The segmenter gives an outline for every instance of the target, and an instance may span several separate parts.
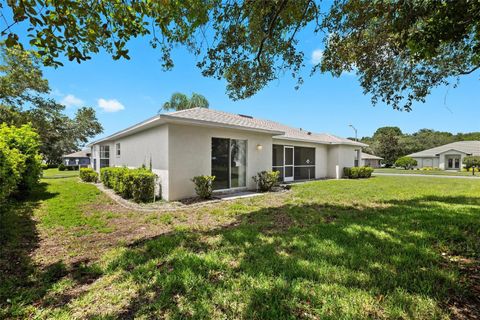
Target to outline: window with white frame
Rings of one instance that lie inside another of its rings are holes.
[[[118,158],[121,154],[120,147],[120,143],[116,143],[116,155]]]
[[[100,148],[100,168],[105,167],[109,167],[109,163],[110,153],[109,145],[101,145]]]

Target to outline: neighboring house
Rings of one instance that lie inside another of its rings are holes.
[[[341,178],[344,167],[350,167],[354,165],[355,156],[364,144],[341,138],[328,134],[318,134],[295,128],[271,121],[259,119],[244,115],[233,114],[204,108],[195,108],[156,116],[100,140],[92,143],[92,167],[98,171],[105,166],[150,167],[159,177],[162,198],[170,201],[195,196],[194,185],[191,180],[196,175],[212,175],[216,177],[213,185],[215,190],[236,189],[254,189],[256,185],[252,177],[262,170],[280,170],[282,181],[289,181],[328,178]]]
[[[84,150],[76,152],[66,155],[62,156],[62,161],[65,166],[72,166],[89,167],[90,165],[90,159],[91,155],[90,150]]]
[[[381,160],[383,160],[383,158],[373,155],[367,153],[361,152],[361,159],[360,166],[368,166],[374,168],[380,168],[381,166]]]
[[[417,168],[429,167],[438,168],[445,170],[460,170],[463,166],[463,158],[470,155],[479,156],[480,154],[480,141],[460,141],[441,146],[407,155],[417,160]]]

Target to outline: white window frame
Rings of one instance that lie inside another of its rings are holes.
[[[115,146],[115,153],[117,158],[121,156],[121,148],[120,143],[116,143]]]

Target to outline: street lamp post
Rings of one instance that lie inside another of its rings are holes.
[[[351,124],[348,126],[350,127],[354,130],[355,134],[355,141],[358,141],[357,134],[357,129]]]
[[[354,165],[355,167],[359,166],[360,158],[360,152],[359,150],[355,150],[356,155],[356,159],[354,161]],[[350,127],[354,130],[355,134],[355,140],[357,143],[358,139],[357,134],[357,129],[351,124],[348,126]]]

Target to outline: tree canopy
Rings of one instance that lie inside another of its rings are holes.
[[[104,48],[114,59],[129,58],[128,42],[133,38],[144,36],[152,47],[160,49],[162,66],[168,70],[175,65],[170,52],[174,46],[184,46],[199,57],[198,66],[205,76],[226,80],[228,95],[235,100],[252,96],[272,81],[287,73],[297,79],[299,86],[303,81],[302,74],[306,58],[299,44],[299,35],[302,31],[315,33],[319,39],[318,47],[324,47],[323,59],[311,70],[340,76],[343,72],[356,72],[364,91],[372,96],[372,103],[382,101],[398,109],[410,110],[413,101],[424,101],[432,88],[458,81],[460,76],[472,73],[480,67],[480,1],[382,1],[336,0],[332,6],[324,8],[320,0],[275,0],[263,1],[241,0],[129,1],[77,1],[63,0],[55,1],[10,1],[0,5],[11,8],[12,21],[6,19],[0,31],[9,47],[17,45],[30,46],[41,56],[44,64],[59,66],[63,56],[81,63]],[[28,36],[15,32],[15,24],[24,24],[28,29]]]
[[[176,93],[172,94],[170,100],[164,103],[161,110],[159,112],[163,110],[168,111],[172,110],[176,111],[194,108],[208,108],[209,104],[208,100],[202,95],[197,93],[193,93],[190,97],[182,93]]]
[[[10,48],[0,47],[0,123],[18,126],[30,124],[40,136],[40,152],[47,163],[59,163],[63,154],[79,150],[89,139],[103,130],[96,117],[94,109],[87,107],[82,107],[77,110],[75,116],[71,118],[64,114],[65,107],[47,96],[49,89],[48,81],[44,79],[35,54],[21,50],[16,47]]]
[[[360,141],[369,145],[364,151],[370,153],[377,155],[384,158],[383,162],[389,166],[393,165],[398,158],[423,150],[428,149],[458,141],[480,140],[480,132],[462,133],[453,134],[449,132],[437,131],[430,129],[423,129],[411,134],[405,134],[397,127],[382,127],[377,130],[372,137],[362,137]]]

